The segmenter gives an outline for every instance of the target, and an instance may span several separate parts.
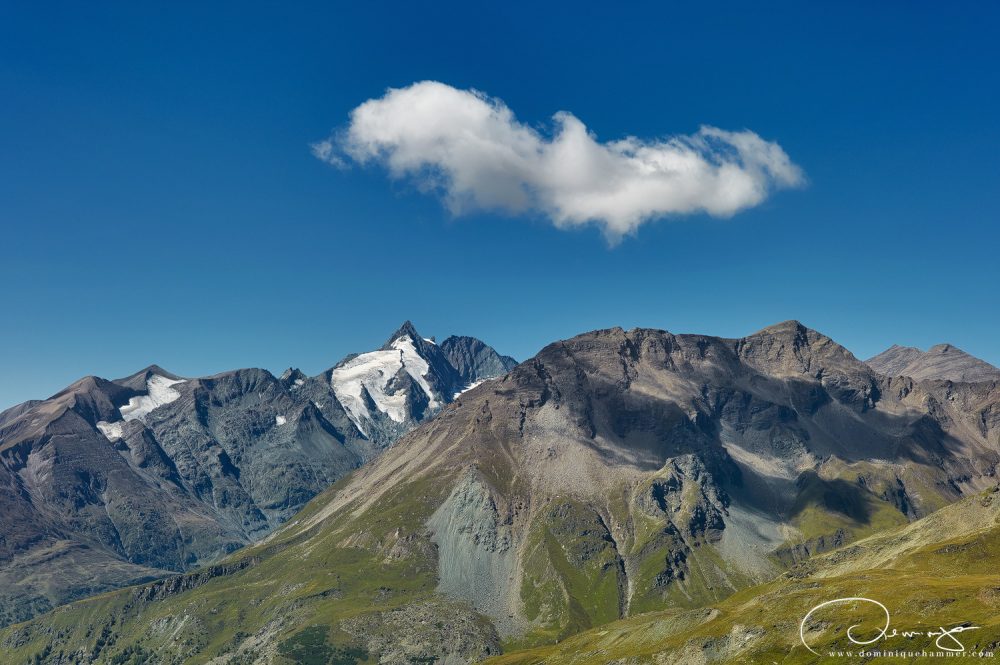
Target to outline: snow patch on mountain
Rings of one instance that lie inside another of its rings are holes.
[[[486,379],[481,380],[473,381],[457,392],[455,392],[452,398],[453,400],[457,398],[464,393],[482,384]]]
[[[99,421],[95,425],[107,439],[112,442],[123,438],[123,433],[124,421],[113,422]]]
[[[131,398],[127,405],[122,406],[119,410],[123,419],[129,421],[137,419],[142,420],[155,409],[165,404],[171,403],[180,397],[180,393],[171,386],[186,382],[182,379],[172,379],[159,375],[154,374],[146,380],[147,394]]]
[[[411,338],[402,336],[391,343],[392,348],[361,354],[331,372],[331,385],[337,398],[359,430],[366,432],[363,422],[372,418],[363,395],[366,390],[378,410],[397,423],[402,423],[406,418],[406,394],[404,390],[393,394],[387,392],[388,385],[400,370],[404,370],[428,396],[430,409],[438,409],[441,405],[426,379],[429,369],[427,361],[419,355]]]

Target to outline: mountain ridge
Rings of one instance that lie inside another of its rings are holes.
[[[932,379],[959,382],[979,382],[1000,380],[1000,369],[947,343],[933,345],[926,352],[914,347],[895,345],[865,361],[870,367],[888,376],[907,376],[920,380]]]
[[[82,378],[48,399],[26,403],[0,413],[0,488],[0,524],[5,535],[0,555],[6,562],[0,576],[0,624],[23,619],[72,598],[175,572],[210,562],[269,533],[319,491],[391,445],[399,435],[436,411],[413,405],[438,399],[442,405],[451,400],[451,382],[431,398],[413,395],[423,389],[417,382],[396,386],[406,417],[396,424],[380,411],[372,411],[369,432],[359,430],[341,405],[326,371],[312,378],[293,371],[280,378],[265,369],[246,368],[186,379],[153,365],[114,381],[92,376]],[[407,321],[407,339],[422,339]],[[448,362],[435,347],[437,362]]]
[[[0,640],[20,640],[27,656],[42,649],[90,648],[86,635],[99,634],[111,616],[121,617],[119,642],[107,654],[129,647],[172,659],[238,659],[256,650],[273,661],[319,629],[318,648],[365,654],[387,663],[405,663],[414,658],[466,662],[522,647],[551,644],[589,629],[650,611],[695,612],[773,578],[819,554],[926,516],[994,484],[1000,456],[1000,390],[995,384],[954,384],[880,375],[826,336],[793,321],[736,339],[612,327],[552,343],[505,375],[464,392],[437,414],[400,438],[392,450],[322,493],[268,539],[232,555],[212,579],[182,577],[176,592],[139,602],[155,585],[85,601],[0,634]],[[171,628],[170,638],[149,631],[161,623]],[[210,640],[197,630],[212,623]]]
[[[891,613],[891,626],[929,627],[954,626],[957,620],[977,617],[975,634],[960,636],[962,649],[972,654],[992,651],[1000,637],[1000,625],[995,618],[995,589],[982,584],[994,580],[989,557],[1000,549],[999,485],[933,512],[924,518],[809,559],[769,583],[737,593],[719,604],[685,612],[655,612],[615,622],[577,635],[559,644],[512,653],[485,660],[491,665],[523,665],[548,664],[601,665],[627,658],[628,662],[717,663],[775,662],[825,663],[824,656],[809,652],[801,640],[806,639],[811,648],[842,652],[858,647],[845,639],[846,631],[859,618],[834,607],[807,624],[806,615],[822,601],[856,596],[862,588],[865,596],[883,602]],[[933,636],[920,632],[908,639],[924,638],[921,642],[905,643],[908,650],[941,652]],[[877,648],[899,649],[900,643],[880,642]],[[950,564],[956,554],[963,563],[961,570]]]

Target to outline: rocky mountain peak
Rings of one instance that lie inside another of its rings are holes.
[[[424,337],[419,333],[414,325],[411,321],[406,320],[389,338],[380,349],[381,351],[394,350],[398,352],[401,347],[401,342],[408,342],[422,358],[441,358],[441,353],[433,339]]]
[[[391,348],[393,343],[399,339],[404,338],[410,338],[416,340],[422,340],[414,325],[410,320],[406,320],[388,339],[382,347],[382,349],[386,349]]]
[[[411,321],[406,321],[379,350],[357,354],[329,371],[330,383],[337,397],[359,430],[368,437],[388,441],[393,440],[405,429],[426,416],[435,413],[452,399],[453,394],[463,386],[462,380],[441,347],[420,335]]]
[[[406,321],[382,349],[350,356],[315,378],[291,367],[278,378],[263,368],[245,368],[187,380],[154,364],[113,382],[96,376],[85,377],[48,399],[23,403],[0,414],[0,625],[25,619],[48,606],[214,560],[268,533],[324,488],[391,446],[402,435],[452,401],[464,382],[443,351]],[[38,555],[55,547],[69,549],[65,558]],[[60,584],[53,588],[48,575],[60,569]],[[479,342],[484,358],[493,350]],[[72,570],[58,567],[72,559]]]
[[[147,390],[147,385],[150,379],[157,376],[170,381],[179,381],[184,380],[179,376],[174,374],[164,369],[156,364],[152,364],[126,377],[114,380],[113,383],[139,391],[143,391]]]
[[[794,319],[790,319],[770,325],[751,335],[754,336],[765,334],[769,334],[773,335],[780,334],[793,334],[798,335],[810,332],[811,330],[799,321]]]
[[[942,343],[933,346],[925,352],[918,348],[893,345],[885,351],[865,361],[867,365],[881,374],[888,376],[906,376],[918,380],[944,380],[956,382],[975,382],[1000,380],[1000,369],[948,343]]]
[[[287,388],[302,386],[308,378],[302,371],[297,368],[288,367],[281,375],[279,379]]]
[[[404,662],[392,655],[398,644],[414,644],[413,656],[465,663],[500,649],[501,639],[564,635],[649,611],[713,607],[732,592],[773,578],[798,561],[914,519],[995,482],[999,385],[892,380],[878,375],[829,338],[793,320],[737,340],[648,329],[594,331],[547,345],[540,353],[409,430],[442,402],[436,363],[448,363],[454,375],[467,378],[489,353],[474,338],[450,337],[421,355],[414,332],[394,338],[388,348],[359,354],[292,391],[264,372],[251,380],[193,380],[181,399],[162,405],[146,423],[129,422],[114,440],[61,428],[56,457],[48,435],[8,455],[10,474],[0,465],[0,488],[24,481],[29,492],[0,501],[0,516],[17,518],[18,547],[35,562],[49,514],[78,516],[73,533],[98,534],[116,553],[110,560],[180,568],[263,534],[359,461],[347,453],[390,433],[403,434],[382,455],[366,464],[250,555],[209,569],[222,579],[205,593],[183,585],[206,583],[202,572],[132,590],[64,610],[86,628],[61,634],[47,618],[33,624],[39,649],[87,650],[103,625],[125,621],[121,635],[154,635],[164,616],[189,614],[201,623],[174,629],[193,644],[233,602],[267,611],[235,617],[225,638],[256,650],[276,610],[291,616],[321,617],[376,662]],[[454,646],[434,628],[454,622],[463,611],[462,646]],[[35,611],[8,595],[9,622]],[[191,543],[176,538],[177,520],[200,527]],[[92,568],[82,568],[78,588],[94,590]],[[0,603],[16,585],[0,574]],[[329,589],[331,593],[285,594],[287,588]],[[149,643],[173,654],[176,638]],[[45,515],[35,512],[34,496],[48,497]],[[62,482],[58,492],[44,494],[50,478]],[[366,433],[352,435],[355,419]],[[931,357],[955,357],[955,349]],[[203,499],[188,487],[204,487]]]
[[[800,347],[807,347],[831,345],[836,348],[846,350],[827,336],[811,328],[796,320],[788,320],[764,328],[743,339],[773,339],[793,343]]]
[[[466,386],[482,380],[505,374],[511,370],[517,363],[515,359],[509,356],[500,355],[491,347],[475,337],[463,336],[450,336],[439,345],[452,365],[457,370],[461,380]]]
[[[788,375],[806,375],[817,378],[829,373],[869,374],[867,368],[848,350],[825,335],[807,327],[798,321],[790,320],[763,329],[736,342],[736,350],[743,360],[759,370]]]

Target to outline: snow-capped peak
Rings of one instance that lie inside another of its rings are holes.
[[[441,405],[426,378],[429,371],[429,364],[418,352],[412,336],[406,334],[391,341],[387,348],[359,355],[333,370],[331,374],[331,385],[337,398],[355,424],[363,432],[367,432],[363,422],[372,418],[363,395],[366,390],[378,410],[397,423],[405,422],[407,415],[405,390],[390,395],[387,391],[388,384],[403,369],[427,395],[430,409],[438,409]]]

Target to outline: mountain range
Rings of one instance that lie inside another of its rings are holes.
[[[897,560],[911,567],[911,580],[931,578],[944,562],[991,552],[993,540],[969,547],[997,525],[990,498],[1000,458],[1000,383],[880,372],[819,332],[791,320],[738,339],[619,328],[595,331],[549,345],[534,357],[463,392],[454,388],[483,380],[469,359],[484,357],[475,343],[433,345],[414,334],[395,336],[379,351],[347,359],[320,378],[341,404],[338,425],[356,433],[337,441],[367,462],[320,493],[280,528],[214,565],[77,602],[0,633],[0,645],[13,657],[54,662],[466,663],[494,657],[500,662],[750,662],[796,646],[769,632],[788,617],[770,613],[780,607],[795,612],[830,575],[854,574],[859,581]],[[303,410],[268,411],[262,417],[272,429],[300,422],[321,395],[310,391],[304,404],[287,384],[309,380],[289,374],[282,394]],[[149,405],[134,395],[135,377],[107,393],[123,419]],[[155,370],[160,385],[138,396],[161,402],[169,389],[185,394],[192,389]],[[289,517],[292,502],[253,500],[261,514]],[[145,414],[153,432],[180,397]],[[457,360],[432,370],[426,344]],[[115,425],[95,397],[90,420]],[[967,588],[957,585],[928,599],[940,603]],[[137,439],[138,424],[121,425],[127,441]],[[404,435],[398,426],[434,413]],[[420,385],[427,400],[408,397]],[[411,355],[428,360],[426,373]],[[797,597],[785,607],[774,598]],[[405,400],[393,391],[407,385]]]
[[[918,380],[929,379],[945,380],[957,382],[977,382],[995,380],[1000,380],[1000,369],[949,344],[940,344],[930,348],[925,352],[917,348],[894,345],[885,351],[867,360],[867,364],[880,373],[890,376],[907,376]]]
[[[75,598],[160,577],[209,563],[267,535],[322,490],[387,448],[401,435],[442,408],[473,383],[506,372],[516,363],[472,337],[450,337],[439,345],[422,337],[408,321],[378,350],[350,356],[313,378],[291,368],[278,378],[264,369],[242,369],[207,377],[181,378],[155,365],[118,380],[87,376],[47,400],[27,402],[0,413],[0,625],[22,620]]]

